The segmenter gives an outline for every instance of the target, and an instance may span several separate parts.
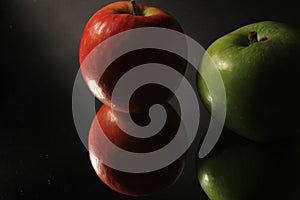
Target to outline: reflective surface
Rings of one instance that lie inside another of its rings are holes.
[[[100,181],[93,170],[88,157],[88,153],[76,133],[72,117],[71,103],[73,82],[79,67],[78,58],[79,42],[82,30],[89,17],[99,8],[113,1],[105,0],[63,0],[59,1],[47,0],[28,0],[24,1],[12,0],[2,0],[0,4],[1,16],[1,34],[2,38],[1,51],[1,89],[0,156],[0,199],[57,199],[61,197],[81,199],[91,199],[97,197],[108,200],[123,199],[127,200],[132,198],[117,194]],[[143,0],[143,3],[157,6],[169,12],[177,18],[187,33],[206,48],[212,41],[226,32],[244,24],[261,19],[275,19],[299,25],[299,15],[297,1],[288,0],[284,2],[258,2],[254,5],[235,0],[231,1],[201,1],[197,0],[177,1]],[[185,169],[178,182],[171,187],[150,197],[142,197],[141,200],[150,200],[179,198],[192,200],[207,199],[199,186],[194,162],[200,138],[197,138],[190,149]]]

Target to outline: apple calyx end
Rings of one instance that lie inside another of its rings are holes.
[[[258,42],[257,33],[256,31],[252,31],[248,33],[248,39],[251,45],[252,44]]]

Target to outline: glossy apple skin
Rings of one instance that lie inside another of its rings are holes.
[[[91,66],[82,65],[83,61],[95,47],[105,40],[118,33],[136,28],[147,27],[160,27],[182,32],[183,30],[179,23],[171,16],[167,13],[157,8],[151,7],[137,3],[136,6],[137,14],[133,16],[133,7],[129,1],[111,3],[95,13],[88,21],[83,31],[80,43],[80,49],[79,56],[82,74],[85,81],[92,93],[103,103],[107,105],[113,106],[115,110],[123,111],[127,111],[122,98],[117,100],[112,103],[111,100],[112,92],[118,80],[129,70],[139,65],[147,63],[157,63],[164,64],[173,68],[183,74],[185,71],[187,62],[182,58],[170,52],[157,49],[142,49],[133,51],[123,55],[111,63],[99,81],[97,74],[100,69],[105,66],[98,66],[95,68]],[[146,111],[149,106],[159,102],[166,102],[173,94],[164,88],[155,84],[151,84],[144,87],[137,92],[131,100],[130,105],[130,112],[136,113]],[[128,38],[128,39],[112,46],[105,46],[105,59],[111,57],[119,47],[129,45],[134,40],[138,42],[139,38]],[[185,41],[175,41],[172,45],[176,45],[182,49]],[[98,83],[96,90],[94,82]],[[141,39],[144,40],[143,35],[141,35]]]
[[[270,199],[274,200],[287,199],[300,199],[300,185],[299,181],[300,177],[300,142],[299,138],[292,139],[266,145],[259,143],[255,143],[245,139],[232,132],[225,130],[222,135],[215,148],[206,158],[200,159],[197,158],[197,174],[200,185],[204,191],[211,200],[237,200]]]
[[[213,42],[208,48],[206,53],[203,58],[200,70],[203,77],[199,77],[198,82],[198,88],[202,99],[209,110],[213,101],[218,102],[220,98],[218,93],[209,92],[203,78],[212,79],[214,76],[211,69],[215,66],[220,73],[223,80],[226,92],[227,102],[227,109],[225,126],[238,134],[255,141],[266,142],[280,139],[295,134],[300,134],[300,130],[298,125],[300,108],[300,97],[299,92],[300,84],[299,80],[300,70],[300,35],[298,31],[282,23],[271,21],[263,21],[247,25],[237,29],[221,37]],[[250,44],[248,38],[248,33],[252,31],[256,31],[258,35],[258,42]],[[220,86],[212,84],[211,87],[215,88]],[[213,62],[209,61],[209,56]]]
[[[169,117],[168,118],[165,125],[161,131],[155,135],[149,138],[139,138],[133,137],[123,132],[116,124],[116,120],[123,120],[117,117],[114,110],[114,114],[109,106],[102,105],[95,118],[91,126],[89,134],[89,141],[88,145],[90,158],[93,167],[98,177],[111,189],[120,193],[131,196],[142,196],[149,195],[162,190],[172,185],[182,173],[185,163],[185,154],[183,155],[170,165],[156,171],[144,173],[133,173],[123,172],[109,167],[102,162],[101,161],[101,152],[111,151],[110,149],[106,149],[100,144],[99,129],[96,123],[99,123],[108,139],[116,145],[121,148],[131,152],[142,153],[158,150],[169,143],[175,135],[178,127],[179,121],[180,120],[176,112],[169,107],[167,112]],[[150,122],[146,114],[137,114],[132,115],[133,119],[137,124],[144,125]],[[114,159],[112,155],[111,159]]]

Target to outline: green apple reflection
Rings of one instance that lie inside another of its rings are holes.
[[[295,138],[270,144],[258,144],[245,139],[225,129],[220,139],[212,152],[206,158],[202,159],[197,158],[197,173],[199,182],[204,191],[211,200],[248,200],[259,199],[288,199],[292,200],[296,199],[300,199],[300,140]]]

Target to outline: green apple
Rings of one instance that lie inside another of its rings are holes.
[[[224,132],[223,133],[215,148],[206,158],[200,159],[197,158],[197,173],[199,182],[203,190],[211,200],[251,200],[256,199],[260,200],[270,199],[274,200],[291,199],[300,199],[300,189],[300,144],[300,140],[286,141],[278,143],[272,143],[267,145],[253,142],[237,135],[232,133]]]
[[[224,83],[227,100],[227,106],[225,126],[237,133],[249,139],[256,141],[265,141],[277,140],[295,134],[300,134],[300,126],[298,126],[300,107],[300,83],[299,79],[300,73],[300,35],[298,31],[286,24],[272,21],[263,21],[246,25],[230,32],[216,40],[208,47],[207,51],[203,57],[200,69],[201,74],[198,78],[198,88],[202,99],[209,111],[213,102],[220,103],[220,94],[213,90],[209,91],[208,88],[214,88],[219,87],[217,83],[213,83],[208,87],[204,80],[211,80],[215,77],[212,68],[216,68],[219,71]]]

